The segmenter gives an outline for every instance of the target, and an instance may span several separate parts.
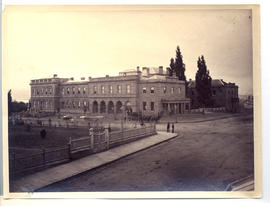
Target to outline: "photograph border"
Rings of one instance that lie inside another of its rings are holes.
[[[166,9],[170,10],[183,9],[251,9],[253,18],[252,27],[253,62],[253,83],[254,109],[254,174],[255,190],[248,192],[241,191],[233,192],[213,192],[199,191],[185,192],[181,191],[173,192],[126,192],[63,192],[59,193],[57,192],[49,193],[45,192],[39,193],[9,193],[9,186],[8,155],[8,126],[7,95],[6,96],[8,90],[5,75],[6,77],[6,63],[5,59],[7,52],[7,48],[5,48],[5,36],[4,32],[6,31],[5,15],[9,6],[6,7],[2,15],[3,30],[2,32],[3,36],[2,51],[2,98],[2,117],[3,157],[3,190],[5,198],[258,198],[262,196],[262,177],[261,132],[261,92],[260,45],[260,5],[85,5],[94,8],[109,9],[113,8],[118,9],[138,10],[143,9]],[[76,7],[76,5],[65,6],[51,5],[53,6],[43,5],[49,7]]]

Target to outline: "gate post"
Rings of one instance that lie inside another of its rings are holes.
[[[94,135],[93,128],[91,128],[89,129],[90,143],[90,149],[93,150],[94,148]]]

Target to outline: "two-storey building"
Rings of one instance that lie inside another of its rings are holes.
[[[30,100],[32,112],[49,112],[67,114],[82,114],[95,115],[99,114],[106,115],[117,115],[125,111],[141,113],[144,115],[158,115],[162,113],[184,113],[190,111],[190,100],[186,97],[185,82],[178,80],[175,76],[171,77],[163,71],[163,67],[153,68],[143,67],[141,72],[139,66],[137,69],[120,72],[118,76],[108,76],[96,78],[81,78],[78,82],[71,78],[59,78],[55,75],[51,78],[32,80],[30,84],[31,86],[31,98]]]

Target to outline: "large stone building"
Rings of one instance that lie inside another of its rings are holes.
[[[212,100],[213,107],[225,107],[227,111],[232,112],[237,112],[239,109],[239,107],[238,86],[233,83],[227,83],[221,79],[213,79],[211,84]],[[199,104],[197,96],[198,96],[195,86],[195,81],[190,80],[188,84],[187,95],[191,100],[191,108],[198,108]]]
[[[138,66],[137,69],[120,72],[118,76],[108,76],[96,78],[89,77],[88,79],[83,78],[79,81],[76,81],[72,78],[59,78],[55,75],[51,78],[31,80],[31,97],[30,101],[31,105],[30,111],[34,113],[43,112],[49,112],[65,114],[80,114],[95,115],[99,114],[106,115],[116,115],[124,112],[122,111],[136,112],[146,116],[151,115],[155,116],[164,113],[184,113],[190,111],[190,99],[186,97],[185,82],[178,80],[176,76],[169,77],[167,73],[163,71],[163,67],[153,68],[143,67],[141,72]]]

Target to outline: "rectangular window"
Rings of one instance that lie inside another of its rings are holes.
[[[121,85],[117,85],[117,92],[120,94],[122,91]]]
[[[98,87],[94,86],[93,93],[96,94],[97,94],[97,88]]]
[[[163,89],[164,95],[167,91],[167,87],[164,87]]]
[[[84,86],[83,90],[83,94],[86,94],[86,88]]]
[[[79,100],[78,104],[78,108],[82,107],[81,106],[81,102]]]
[[[174,88],[172,86],[171,90],[171,94],[174,94]]]
[[[75,88],[73,86],[72,91],[72,93],[75,94]]]
[[[181,87],[179,87],[178,89],[179,95],[181,92]]]
[[[127,85],[127,94],[130,94],[130,85]]]
[[[101,93],[104,94],[105,92],[105,87],[103,86],[101,86]]]
[[[71,93],[70,92],[70,89],[68,87],[67,89],[67,94]]]
[[[80,88],[78,88],[78,94],[80,94]]]
[[[143,102],[143,110],[145,111],[147,108],[147,103],[145,102]]]
[[[113,92],[113,88],[110,84],[109,89],[109,93],[112,94]]]
[[[154,87],[152,87],[151,86],[150,93],[154,93]]]
[[[144,86],[143,91],[143,93],[147,93],[147,90]]]
[[[154,111],[154,102],[151,102],[151,111]]]

